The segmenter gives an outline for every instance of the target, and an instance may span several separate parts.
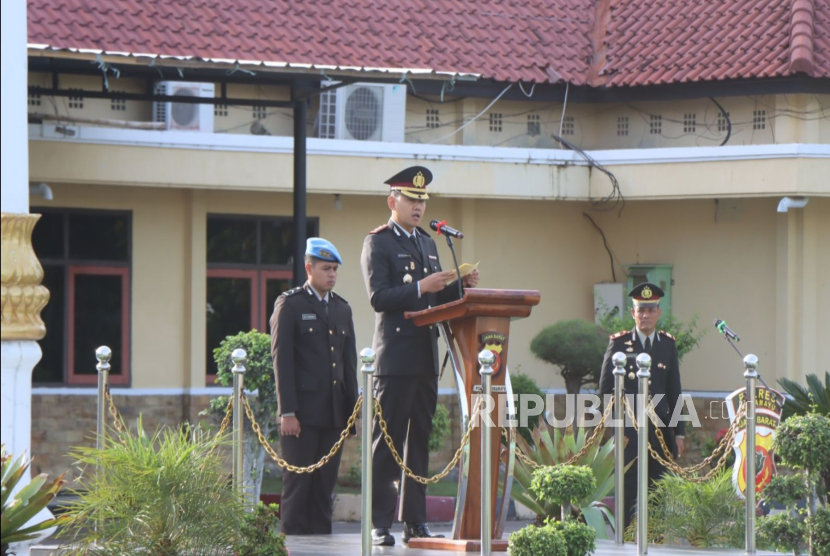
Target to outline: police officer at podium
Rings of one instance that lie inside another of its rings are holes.
[[[417,475],[426,476],[428,472],[428,442],[437,401],[438,369],[437,326],[419,327],[404,317],[404,312],[424,310],[459,298],[457,283],[447,284],[454,272],[442,270],[435,242],[420,225],[425,216],[428,187],[434,177],[428,168],[413,166],[398,173],[385,182],[391,189],[386,201],[392,216],[387,223],[370,232],[364,241],[361,264],[370,302],[376,313],[373,347],[377,355],[375,386],[388,431],[405,463]],[[376,418],[373,436],[373,545],[393,546],[396,539],[390,534],[402,472],[385,443]],[[426,523],[426,496],[424,484],[405,478],[400,489],[400,519],[405,522],[402,537],[404,545],[412,538],[441,537],[431,533]],[[474,288],[478,283],[479,275],[476,271],[463,278],[463,285]]]
[[[283,456],[288,463],[297,466],[309,466],[328,454],[346,426],[357,400],[357,353],[352,311],[347,301],[333,291],[341,258],[333,244],[323,238],[308,238],[305,255],[305,269],[309,280],[302,286],[287,291],[278,297],[270,320],[272,352],[280,417],[280,442]],[[339,451],[326,465],[308,475],[284,471],[281,504],[282,531],[288,535],[315,534],[331,534],[333,494],[341,456]]]
[[[680,421],[674,426],[669,426],[681,393],[681,385],[678,355],[675,338],[663,330],[657,331],[657,325],[661,316],[660,299],[665,295],[662,289],[652,283],[640,283],[627,294],[633,301],[631,313],[635,321],[635,328],[611,335],[604,358],[599,385],[602,396],[614,394],[614,383],[612,355],[619,351],[626,355],[625,378],[625,393],[630,395],[638,393],[636,357],[641,353],[649,354],[652,361],[650,371],[649,396],[665,395],[655,407],[656,414],[666,426],[660,428],[675,460],[682,455],[684,447],[684,421]],[[625,522],[626,528],[634,516],[637,499],[637,463],[629,468],[624,477],[625,501]],[[627,442],[624,452],[625,465],[636,460],[638,452],[638,438],[633,426],[626,426],[625,431]],[[664,466],[649,456],[648,467],[650,484],[662,477],[667,470]],[[664,459],[663,449],[658,439],[653,425],[649,424],[649,443]]]

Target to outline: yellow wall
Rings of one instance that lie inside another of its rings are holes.
[[[458,243],[460,261],[481,262],[482,288],[540,289],[542,301],[529,319],[513,322],[511,341],[511,367],[533,375],[544,389],[564,387],[552,367],[533,358],[527,345],[540,328],[566,318],[593,318],[593,284],[612,280],[608,257],[598,233],[581,213],[588,212],[604,231],[620,265],[645,263],[674,264],[673,313],[683,320],[699,314],[701,327],[709,330],[700,346],[684,360],[682,370],[685,389],[719,391],[740,387],[742,369],[739,359],[710,326],[713,318],[725,318],[742,336],[741,348],[758,354],[765,379],[792,374],[779,361],[796,358],[796,364],[818,361],[819,338],[830,337],[825,315],[830,307],[830,253],[823,238],[830,237],[830,198],[812,198],[805,212],[775,213],[777,198],[736,200],[717,218],[715,200],[630,201],[622,212],[591,212],[589,202],[451,199],[437,197],[429,202],[426,218],[448,219],[469,235]],[[133,210],[133,387],[204,386],[205,217],[209,213],[291,215],[291,196],[283,193],[172,190],[52,184],[55,196],[52,205]],[[358,261],[365,233],[389,219],[383,195],[342,196],[342,209],[335,209],[333,194],[309,195],[308,215],[320,218],[320,234],[334,241],[344,259],[336,290],[350,301],[355,313],[358,347],[370,346],[374,317],[367,300]],[[791,348],[777,340],[783,322],[777,300],[805,288],[809,290],[786,306],[791,311],[813,310],[813,316],[794,318],[800,332],[809,336]],[[795,226],[798,254],[781,254],[781,236]],[[790,263],[790,290],[782,283],[776,268],[782,257]],[[437,242],[445,267],[452,259],[444,241]],[[449,373],[440,386],[453,387]],[[618,281],[622,281],[622,267],[616,266]]]
[[[493,98],[460,98],[447,92],[442,103],[439,96],[409,95],[407,99],[405,134],[405,142],[537,148],[560,148],[550,134],[559,134],[562,117],[573,118],[573,134],[563,131],[563,138],[583,149],[603,149],[708,146],[719,146],[726,137],[726,130],[718,127],[719,109],[709,98],[643,102],[586,104],[569,100],[563,113],[563,103],[538,100],[531,95],[519,101],[500,99],[481,115]],[[830,95],[758,95],[727,97],[717,99],[729,114],[733,129],[728,145],[787,143],[830,143]],[[148,121],[151,117],[151,102],[127,101],[125,111],[114,111],[109,100],[85,98],[83,109],[72,108],[67,98],[44,98],[39,106],[29,106],[29,112],[67,115],[88,118]],[[267,107],[265,119],[255,120],[253,108],[229,105],[226,113],[220,112],[213,121],[216,133],[251,134],[251,125],[257,120],[271,135],[289,136],[293,135],[293,118],[291,109]],[[231,85],[227,87],[227,97],[269,100],[288,100],[291,94],[287,86]],[[101,91],[103,86],[103,77],[59,74],[59,87]],[[116,77],[111,71],[106,78],[111,91],[143,93],[146,85],[142,80]],[[316,96],[311,103],[308,115],[308,134],[314,136],[319,103]],[[51,88],[51,74],[29,73],[29,84]],[[438,110],[441,127],[432,130],[426,127],[426,109]],[[533,136],[527,134],[528,115],[540,116],[541,134]],[[503,118],[501,131],[490,130],[490,114],[500,114]],[[662,117],[660,133],[653,133],[650,126],[652,114]],[[686,115],[694,115],[695,130],[686,131]],[[456,134],[448,135],[480,114],[478,119]],[[619,127],[620,118],[627,119],[627,133],[622,133]],[[217,85],[216,97],[222,93]]]

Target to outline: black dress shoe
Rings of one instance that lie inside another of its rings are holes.
[[[432,534],[425,523],[405,523],[405,524],[402,536],[402,541],[404,544],[408,544],[409,540],[413,538],[444,538],[443,534]]]
[[[375,546],[394,546],[395,540],[393,536],[389,533],[389,528],[385,527],[380,527],[372,529],[372,544]]]

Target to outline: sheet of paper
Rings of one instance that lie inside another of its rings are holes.
[[[474,264],[466,263],[459,265],[459,269],[462,278],[468,275],[478,268],[480,261]],[[447,281],[447,285],[448,285],[457,279],[457,274],[455,269],[452,269],[452,274],[451,278]]]

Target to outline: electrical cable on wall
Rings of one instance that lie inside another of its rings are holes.
[[[723,107],[714,97],[710,97],[710,100],[717,106],[721,113],[727,124],[727,134],[720,146],[724,146],[729,140],[731,136],[732,132],[732,125],[729,114]]]
[[[551,134],[552,138],[559,142],[571,150],[578,153],[588,164],[589,168],[595,168],[609,177],[612,185],[612,191],[606,196],[592,203],[592,210],[599,211],[608,211],[613,210],[619,207],[618,217],[620,215],[625,205],[625,200],[621,192],[618,180],[614,174],[600,164],[583,150],[555,134]]]
[[[582,215],[588,219],[595,228],[600,234],[602,238],[605,248],[608,253],[610,261],[611,270],[613,282],[617,282],[615,269],[614,266],[614,257],[612,252],[609,246],[605,235],[603,231],[597,224],[589,214],[583,212]]]

